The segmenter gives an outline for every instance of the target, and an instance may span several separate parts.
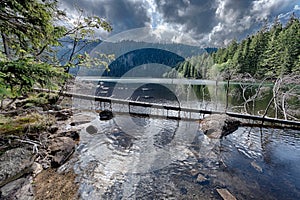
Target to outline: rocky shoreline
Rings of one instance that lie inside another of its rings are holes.
[[[72,117],[74,112],[71,108],[69,103],[54,104],[45,104],[42,106],[32,104],[28,108],[28,100],[22,99],[18,100],[5,110],[1,110],[0,143],[0,199],[76,199],[77,191],[78,187],[75,180],[75,175],[71,168],[58,171],[59,167],[72,157],[79,139],[79,133],[80,129],[77,125],[83,122],[74,121]],[[64,102],[71,100],[65,98]]]
[[[1,111],[0,120],[0,199],[79,199],[78,191],[79,187],[78,181],[73,170],[75,162],[79,160],[76,152],[76,148],[79,142],[81,129],[84,128],[90,135],[98,131],[92,126],[87,126],[95,117],[76,110],[72,109],[71,104],[71,98],[64,98],[59,104],[51,102],[50,96],[45,95],[39,98],[47,96],[48,101],[38,99],[38,102],[32,102],[32,100],[24,99],[17,100],[9,109]],[[238,120],[224,116],[219,115],[206,118],[200,122],[202,131],[210,138],[215,139],[219,139],[233,132],[240,124]],[[114,117],[109,113],[103,112],[96,116],[105,119]],[[199,180],[202,180],[200,176]],[[42,102],[42,104],[37,103]]]

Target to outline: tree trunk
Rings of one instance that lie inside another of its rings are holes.
[[[1,33],[2,41],[3,41],[4,53],[9,60],[10,58],[10,52],[8,44],[8,39],[5,33]]]

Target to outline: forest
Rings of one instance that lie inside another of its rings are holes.
[[[25,1],[17,0],[6,0],[0,2],[0,32],[1,36],[0,47],[0,97],[1,101],[5,99],[12,99],[12,102],[22,95],[25,95],[35,87],[50,88],[61,88],[66,85],[66,81],[71,77],[69,74],[70,69],[81,64],[90,61],[88,56],[81,50],[96,40],[94,34],[97,29],[101,29],[108,32],[112,31],[111,25],[103,19],[97,16],[87,15],[81,8],[76,8],[77,13],[77,17],[75,18],[58,7],[60,2],[51,0],[40,1],[36,0]],[[63,46],[67,46],[71,47],[68,52],[61,56],[61,50]],[[99,61],[98,65],[106,65],[104,61]]]
[[[43,87],[59,87],[64,85],[66,80],[70,77],[69,73],[72,68],[80,65],[85,66],[101,66],[108,68],[110,62],[114,59],[113,55],[106,56],[102,55],[98,58],[92,58],[82,49],[90,48],[99,43],[94,37],[95,29],[101,29],[108,32],[112,31],[111,25],[103,19],[97,16],[88,16],[82,9],[77,9],[77,18],[73,19],[58,7],[58,2],[49,0],[41,2],[37,0],[27,1],[17,1],[8,0],[1,1],[0,28],[1,37],[0,48],[0,99],[10,98],[15,99],[31,90],[34,86]],[[185,45],[173,45],[165,46],[175,50],[179,48],[184,52],[194,52],[195,56],[191,56],[174,68],[180,77],[192,78],[213,79],[217,77],[224,77],[229,73],[233,75],[247,75],[261,80],[267,77],[275,78],[289,74],[298,74],[300,70],[300,21],[295,15],[291,15],[287,23],[283,24],[278,18],[270,25],[266,22],[257,33],[240,41],[234,40],[227,46],[219,49],[213,48],[202,49],[194,47],[193,49]],[[67,52],[62,53],[62,48],[70,47]],[[123,41],[119,43],[118,49],[127,42]],[[164,76],[172,76],[173,71]]]
[[[207,55],[198,56],[187,59],[187,61],[176,67],[181,76],[189,78],[197,78],[214,79],[217,72],[229,72],[236,75],[246,74],[257,79],[263,79],[266,77],[271,77],[275,78],[293,73],[300,73],[300,20],[293,14],[285,25],[276,18],[272,25],[264,24],[256,34],[251,35],[239,42],[234,39],[229,45]]]

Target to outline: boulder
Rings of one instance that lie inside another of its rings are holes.
[[[64,162],[66,162],[69,157],[71,156],[74,151],[75,147],[75,142],[72,138],[68,137],[58,137],[56,138],[51,140],[49,147],[50,155],[52,155],[51,166],[53,167],[57,167],[61,166]]]
[[[1,187],[6,184],[21,177],[26,174],[31,173],[32,169],[31,167],[33,163],[33,156],[32,151],[31,151],[24,147],[16,148],[8,150],[3,154],[1,155],[0,160],[0,187]]]
[[[206,135],[210,138],[215,139],[219,139],[227,135],[228,135],[236,130],[237,130],[241,123],[241,122],[235,119],[224,114],[213,114],[203,119],[200,123],[201,130],[203,131],[205,135]]]
[[[32,185],[32,178],[30,177],[22,177],[24,178],[20,178],[9,183],[0,188],[0,199],[5,200],[15,199],[16,200],[34,200],[34,193]]]

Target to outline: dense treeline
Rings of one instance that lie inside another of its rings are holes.
[[[213,54],[213,59],[217,66],[220,70],[229,69],[233,70],[237,73],[248,73],[257,78],[262,78],[266,76],[273,76],[277,77],[281,75],[285,75],[294,72],[300,72],[300,22],[293,14],[285,26],[277,18],[269,29],[267,25],[265,25],[255,34],[246,38],[239,43],[235,39],[225,48],[220,48],[217,52]]]
[[[187,58],[186,61],[185,61],[181,63],[176,67],[176,71],[178,72],[179,77],[190,78],[202,79],[206,79],[211,77],[210,72],[211,74],[211,69],[214,63],[213,62],[211,55],[208,53],[203,53],[202,55],[194,56],[190,58]],[[172,73],[169,73],[168,77],[170,77],[170,74]]]
[[[266,24],[255,34],[250,36],[239,42],[237,40],[233,40],[227,47],[220,48],[215,52],[210,53],[209,55],[205,54],[200,56],[195,56],[188,59],[184,62],[177,66],[177,70],[181,77],[192,78],[214,79],[219,78],[229,72],[232,74],[247,74],[258,79],[261,79],[265,77],[276,77],[293,73],[300,73],[300,21],[293,14],[285,26],[277,19],[274,22],[270,27]]]

